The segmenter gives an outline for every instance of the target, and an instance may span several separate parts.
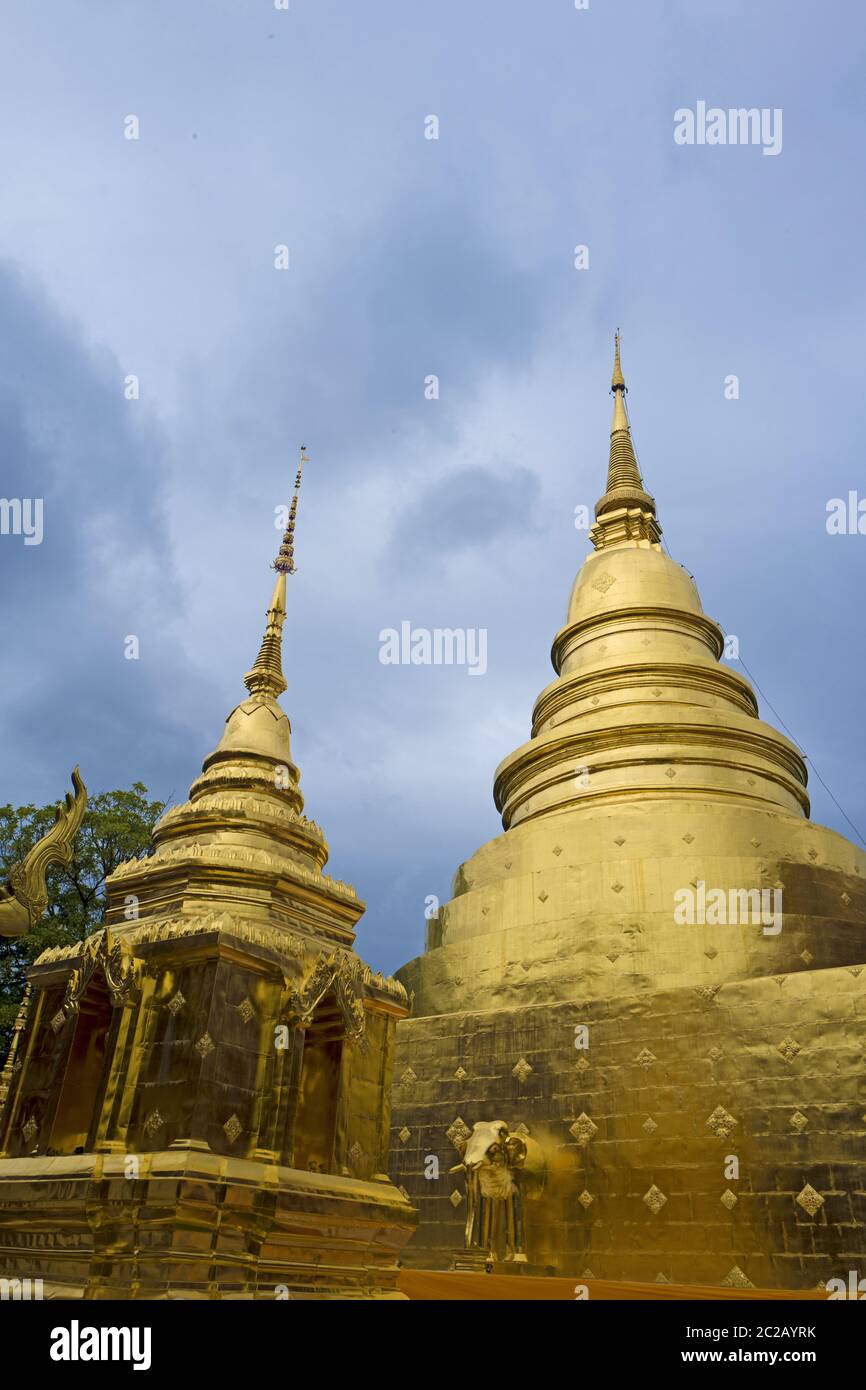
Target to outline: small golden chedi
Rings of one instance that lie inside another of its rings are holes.
[[[105,928],[81,944],[46,951],[34,962],[4,1077],[6,1100],[0,1118],[0,1274],[11,1280],[42,1279],[45,1298],[395,1298],[399,1251],[411,1235],[416,1213],[386,1177],[390,1079],[396,1022],[408,1012],[404,988],[365,967],[353,950],[354,929],[365,908],[351,887],[323,874],[329,851],[320,827],[306,817],[290,743],[290,724],[277,699],[286,688],[280,657],[287,574],[291,574],[300,469],[261,648],[245,682],[250,695],[233,710],[186,803],[169,809],[154,830],[152,855],[121,865],[108,880]],[[10,892],[0,904],[0,930],[27,929],[26,910]],[[11,882],[28,883],[35,899],[38,864]]]

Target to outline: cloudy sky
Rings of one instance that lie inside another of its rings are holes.
[[[549,648],[588,540],[574,525],[575,506],[594,503],[606,479],[611,333],[620,325],[635,440],[672,554],[696,576],[706,611],[737,637],[748,668],[855,824],[866,829],[862,604],[866,535],[827,535],[827,500],[866,492],[864,461],[864,10],[852,0],[594,0],[582,11],[570,0],[289,0],[51,0],[3,7],[0,76],[0,496],[45,499],[43,544],[0,535],[4,638],[0,706],[0,801],[56,800],[77,760],[94,792],[144,780],[154,795],[181,800],[242,688],[261,636],[275,545],[274,508],[289,497],[300,442],[309,450],[285,643],[286,697],[308,810],[327,830],[332,872],[353,882],[368,904],[357,946],[373,966],[390,970],[422,949],[425,896],[447,897],[454,868],[499,827],[490,792],[495,764],[527,737],[533,698],[550,679]],[[401,624],[488,629],[488,671],[379,664],[379,632]],[[783,149],[676,144],[674,111],[706,106],[781,109]],[[813,776],[813,818],[854,835]],[[126,635],[139,636],[140,660],[124,659]],[[575,269],[574,246],[588,246],[588,269]],[[278,245],[289,247],[289,270],[274,268]],[[725,399],[727,376],[739,377],[739,400]],[[139,377],[139,400],[125,399],[128,376]],[[439,377],[439,399],[425,398],[428,376]]]

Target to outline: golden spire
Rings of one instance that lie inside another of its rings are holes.
[[[285,574],[295,573],[296,568],[293,555],[294,535],[298,501],[302,478],[303,465],[309,461],[306,452],[306,448],[302,444],[300,454],[299,467],[296,475],[294,492],[291,503],[289,516],[287,525],[279,551],[273,566],[279,572]]]
[[[624,400],[627,389],[621,368],[620,351],[620,336],[618,330],[615,336],[615,355],[611,386],[614,399],[608,475],[608,491],[617,486],[625,484],[642,488],[642,481],[634,452]]]
[[[596,523],[590,533],[590,540],[597,549],[624,541],[647,540],[652,544],[659,543],[661,531],[656,519],[654,500],[645,490],[636,458],[624,399],[627,389],[621,366],[620,349],[620,335],[618,330],[615,336],[615,350],[611,389],[614,399],[611,429],[607,490],[595,507]]]
[[[615,357],[611,385],[612,390],[620,389],[624,391],[627,390],[621,368],[620,353],[620,335],[618,329],[615,334]]]
[[[281,649],[283,625],[286,617],[286,576],[296,571],[294,560],[294,538],[298,501],[304,463],[309,461],[303,444],[287,524],[273,567],[278,573],[267,615],[267,626],[256,661],[244,678],[244,683],[251,694],[263,694],[276,698],[288,688],[282,669]]]

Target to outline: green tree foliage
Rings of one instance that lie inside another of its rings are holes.
[[[45,948],[72,943],[100,928],[105,904],[105,880],[121,862],[148,854],[151,831],[167,803],[150,800],[147,787],[138,781],[128,790],[115,790],[90,797],[82,826],[75,840],[73,858],[68,868],[52,866],[47,875],[49,903],[45,916],[27,936],[0,939],[0,1064],[7,1050],[30,964]],[[1,880],[54,823],[55,805],[38,808],[32,805],[15,808],[0,805],[0,865]]]

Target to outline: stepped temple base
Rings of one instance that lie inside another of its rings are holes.
[[[302,1172],[272,1163],[233,1159],[196,1148],[181,1148],[135,1156],[110,1153],[0,1160],[0,1251],[5,1279],[42,1279],[45,1299],[403,1299],[396,1285],[398,1254],[414,1228],[414,1213],[389,1183]]]

